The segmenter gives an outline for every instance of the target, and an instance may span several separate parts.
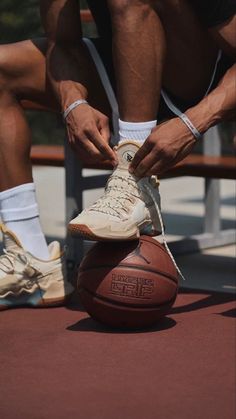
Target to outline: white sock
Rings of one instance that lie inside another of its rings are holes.
[[[143,143],[147,138],[150,134],[152,129],[156,126],[157,122],[156,120],[149,121],[145,122],[134,122],[136,123],[123,121],[119,119],[119,142],[121,142],[125,140],[134,140],[138,142]]]
[[[35,256],[41,259],[48,260],[49,258],[49,253],[46,241],[40,223],[38,205],[36,200],[35,187],[33,183],[28,183],[0,192],[0,214],[2,221],[10,230],[14,232],[24,248]]]

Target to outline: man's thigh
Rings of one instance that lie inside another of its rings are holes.
[[[45,56],[47,45],[47,41],[44,37],[39,39],[28,40],[0,46],[0,88],[10,92],[29,108],[31,107],[36,108],[44,108],[55,111],[59,111],[59,106],[54,96],[46,77],[46,63]]]
[[[166,37],[166,54],[165,67],[163,73],[163,86],[174,95],[187,102],[192,100],[196,101],[204,95],[210,82],[217,55],[217,48],[203,24],[188,0],[145,0],[145,4],[149,2],[150,7],[154,7],[163,25]],[[89,4],[91,8],[99,29],[104,23],[102,16],[104,16],[107,9],[107,4],[105,0],[101,3],[99,10],[95,7],[96,3],[94,0],[89,0]],[[102,42],[107,44],[107,53],[105,58],[103,50],[102,53],[106,63],[110,55],[109,46],[112,34],[111,31],[110,22],[106,22],[106,33],[102,33]],[[135,4],[135,1],[130,3],[129,7]],[[110,15],[106,13],[107,21]],[[137,13],[137,7],[133,11]],[[100,10],[102,7],[104,13]]]
[[[189,1],[183,0],[156,0],[156,10],[162,22],[166,37],[166,57],[163,75],[163,86],[174,95],[182,99],[187,101],[191,100],[195,101],[201,98],[205,93],[209,85],[215,65],[218,49],[210,36],[206,27],[204,27],[198,15],[191,5]]]

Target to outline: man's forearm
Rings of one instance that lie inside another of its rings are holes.
[[[82,98],[86,98],[88,94],[86,84],[88,83],[87,76],[88,59],[86,50],[81,41],[82,37],[78,2],[75,0],[41,0],[40,7],[42,21],[48,41],[48,48],[46,56],[47,68],[47,75],[54,92],[63,109],[65,109],[69,104],[78,99]]]
[[[228,70],[216,88],[200,102],[194,107],[189,109],[186,113],[192,122],[201,133],[203,133],[213,126],[225,120],[230,120],[235,118],[236,114],[236,63]]]
[[[81,45],[76,47],[67,45],[66,48],[62,45],[54,43],[53,41],[49,42],[46,60],[47,62],[47,74],[54,92],[60,103],[63,111],[73,102],[78,99],[86,99],[88,95],[88,90],[87,86],[88,82],[87,77],[87,70],[88,64],[85,51],[79,51],[85,48]]]

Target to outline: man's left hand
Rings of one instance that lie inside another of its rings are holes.
[[[130,172],[139,177],[144,177],[154,175],[158,175],[164,172],[187,156],[192,150],[196,140],[191,132],[179,118],[174,118],[159,125],[153,129],[150,135],[139,150],[136,153],[130,166]]]

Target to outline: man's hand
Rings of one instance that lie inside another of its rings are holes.
[[[164,172],[187,156],[191,151],[196,141],[190,130],[189,130],[179,118],[174,118],[155,127],[145,142],[136,154],[130,166],[130,172],[139,177],[142,177],[154,175],[158,175]]]
[[[114,166],[116,163],[116,155],[109,145],[110,136],[109,119],[103,114],[87,104],[81,104],[69,113],[66,119],[67,130],[70,144],[82,160],[88,163],[95,162],[100,162],[108,159]]]
[[[130,171],[139,177],[149,176],[153,174],[157,175],[162,173],[167,170],[185,157],[191,152],[196,141],[191,132],[179,118],[174,118],[161,124],[152,130],[151,134],[136,154],[130,166]],[[205,97],[196,106],[189,109],[185,112],[198,131],[203,134],[211,127],[224,120],[234,120],[236,116],[236,99],[235,88],[236,64],[234,64],[225,74],[216,88]]]
[[[40,5],[42,22],[48,39],[48,46],[46,56],[46,66],[47,76],[53,91],[63,112],[72,103],[77,100],[90,98],[95,85],[94,81],[97,76],[95,68],[91,63],[91,58],[82,40],[82,33],[79,9],[77,0],[40,0]],[[116,165],[116,156],[109,145],[110,133],[109,126],[109,122],[106,116],[88,105],[84,104],[78,106],[70,112],[66,119],[67,129],[70,143],[75,151],[82,160],[88,163],[106,161]]]

